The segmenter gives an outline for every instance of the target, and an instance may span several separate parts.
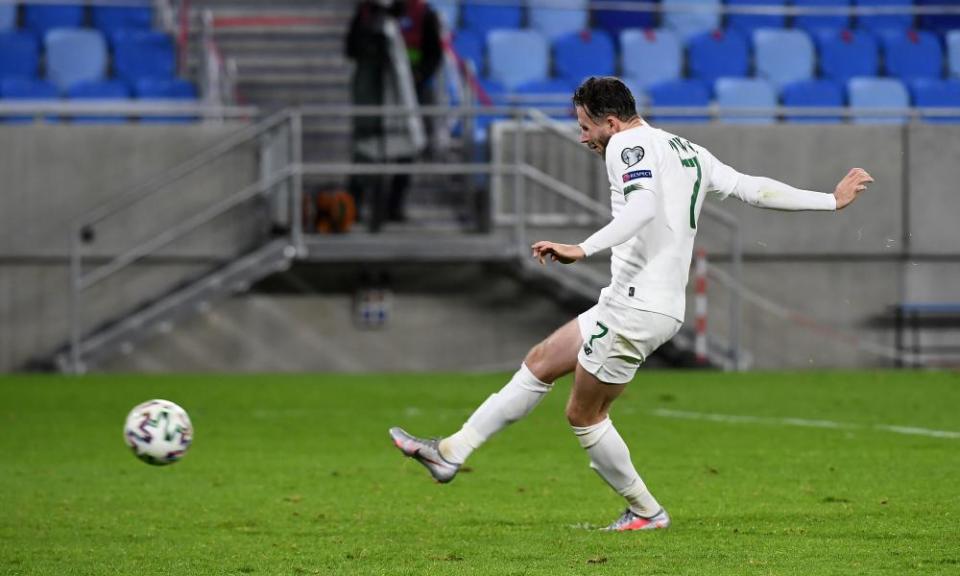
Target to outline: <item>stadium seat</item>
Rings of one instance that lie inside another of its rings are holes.
[[[29,32],[6,31],[8,32],[0,32],[0,78],[11,77],[24,77],[33,78],[37,76],[39,61],[39,48],[35,37]]]
[[[556,40],[552,46],[552,50],[555,73],[569,82],[576,84],[585,78],[594,75],[603,76],[615,74],[616,54],[614,43],[607,33],[599,30],[569,34]]]
[[[750,52],[746,39],[739,33],[732,30],[728,31],[717,30],[699,35],[690,40],[687,47],[688,55],[688,66],[691,76],[701,79],[708,85],[712,85],[717,78],[723,76],[745,76],[749,73],[750,61]]]
[[[648,106],[650,101],[649,95],[647,94],[646,90],[640,82],[636,80],[628,78],[622,78],[623,81],[634,97],[637,110],[642,113],[642,109],[646,106]]]
[[[757,76],[765,78],[774,84],[778,89],[787,84],[811,78],[815,71],[815,55],[813,43],[806,32],[796,29],[787,30],[777,29],[760,29],[753,32],[753,43]]]
[[[677,35],[669,29],[646,30],[628,29],[621,32],[620,40],[621,54],[621,68],[623,76],[638,80],[645,86],[679,78],[683,69],[683,53],[681,43]]]
[[[430,0],[429,3],[436,13],[444,25],[447,30],[455,30],[459,23],[460,7],[459,0]]]
[[[91,29],[80,29],[58,28],[47,33],[45,40],[47,78],[65,92],[76,83],[102,79],[107,73],[107,49],[105,39],[99,31]]]
[[[695,79],[679,79],[665,82],[646,87],[649,105],[655,107],[707,107],[710,103],[710,92],[704,83]],[[660,122],[693,123],[702,123],[709,122],[709,116],[698,116],[686,115],[682,116],[666,115],[656,115],[650,119]]]
[[[918,16],[918,28],[934,32],[942,36],[951,30],[960,29],[960,14],[955,13],[953,14],[922,14]],[[931,5],[942,6],[948,3],[943,0],[913,0],[918,7],[926,7]]]
[[[947,34],[946,39],[948,58],[948,74],[952,77],[960,77],[960,30],[953,30]]]
[[[23,7],[23,19],[25,27],[35,33],[38,38],[44,38],[47,32],[56,28],[77,28],[82,26],[84,22],[84,4],[77,3],[75,4],[28,4]]]
[[[497,81],[489,79],[481,79],[479,83],[489,103],[483,102],[479,94],[476,99],[481,105],[504,106],[509,105],[507,89]],[[487,141],[490,125],[495,121],[507,119],[509,116],[497,114],[498,115],[479,115],[474,117],[474,139],[478,142],[482,143]]]
[[[906,30],[913,27],[913,15],[906,12],[899,14],[882,14],[859,16],[855,19],[859,28],[875,31],[890,30]],[[912,0],[854,0],[854,6],[868,8],[882,8],[901,7],[910,8],[913,4]]]
[[[91,11],[93,25],[109,38],[115,31],[123,29],[138,29],[149,30],[152,26],[152,9],[148,6],[103,6],[93,5]]]
[[[849,80],[847,84],[849,107],[856,109],[883,108],[907,108],[910,104],[909,95],[904,85],[900,80],[893,78],[861,77],[854,77]],[[853,123],[896,124],[904,124],[907,120],[906,116],[888,116],[854,116]]]
[[[159,78],[144,78],[137,81],[134,85],[134,95],[137,99],[164,102],[173,102],[194,101],[198,98],[196,87],[193,83],[182,79]],[[194,117],[184,116],[144,116],[139,119],[141,123],[188,123],[198,120]]]
[[[876,76],[879,70],[879,49],[874,36],[868,32],[844,30],[839,32],[829,32],[818,35],[818,42],[819,62],[823,76],[844,84],[851,78],[857,76]]]
[[[720,0],[662,0],[662,5],[665,11],[663,15],[663,25],[673,30],[684,40],[705,32],[711,31],[720,27]],[[672,8],[679,8],[683,9],[700,8],[694,11],[668,11]]]
[[[573,115],[573,108],[571,97],[576,86],[564,79],[548,79],[521,84],[513,90],[511,101],[523,107],[546,108],[562,108],[563,110],[550,113],[550,117],[568,119]]]
[[[793,18],[793,26],[813,34],[823,31],[840,31],[850,27],[850,16],[845,14],[832,15],[828,14],[799,14]],[[851,0],[793,0],[793,5],[798,8],[849,8]]]
[[[17,25],[17,5],[11,1],[6,3],[0,4],[0,32],[16,29]]]
[[[0,98],[11,100],[58,100],[60,95],[57,87],[47,81],[33,78],[14,77],[0,80]],[[26,116],[0,117],[2,123],[25,123],[34,121],[34,117]],[[56,121],[56,118],[44,117],[49,121]]]
[[[767,124],[775,122],[775,112],[752,114],[748,116],[740,114],[723,114],[724,110],[743,108],[775,108],[777,104],[776,91],[774,85],[762,78],[724,78],[717,79],[714,85],[717,105],[720,109],[720,120],[727,123],[746,124]]]
[[[170,35],[160,32],[140,30],[124,30],[113,35],[113,65],[114,73],[119,77],[130,83],[135,83],[137,79],[145,77],[162,78],[170,78],[174,76],[176,66],[175,51]]]
[[[883,56],[887,75],[897,77],[903,80],[909,80],[919,78],[938,78],[942,76],[943,56],[938,38],[932,32],[910,30],[905,32],[895,31],[880,35]]]
[[[781,99],[783,106],[790,107],[844,107],[844,95],[842,87],[834,81],[823,79],[801,81],[790,84],[782,88]],[[843,122],[842,116],[820,115],[816,116],[786,115],[783,120],[792,123],[817,124],[834,124]]]
[[[479,35],[471,30],[461,29],[456,31],[453,35],[452,45],[454,50],[460,58],[466,61],[472,62],[477,74],[483,74],[485,70],[484,44]]]
[[[548,4],[542,6],[538,5],[531,5],[528,9],[528,18],[530,27],[539,31],[550,40],[555,39],[568,34],[586,29],[589,23],[587,10],[588,4],[587,0],[554,0]]]
[[[657,23],[657,15],[651,11],[629,10],[618,10],[606,8],[597,8],[592,10],[594,26],[607,32],[611,38],[618,39],[621,31],[630,28],[654,28]],[[649,0],[621,0],[621,4],[635,3],[640,4],[650,4]],[[592,4],[598,0],[590,0]],[[608,0],[599,0],[603,3]]]
[[[77,83],[66,91],[66,97],[71,100],[104,100],[109,101],[128,100],[130,96],[129,90],[124,82],[117,80],[100,80]],[[76,116],[72,118],[72,123],[95,123],[118,124],[127,122],[127,118],[120,116]]]
[[[522,19],[522,10],[520,6],[482,4],[464,3],[461,8],[461,18],[463,26],[474,31],[484,39],[489,31],[497,29],[513,29],[520,28]]]
[[[960,80],[954,79],[943,80],[926,78],[912,81],[909,86],[914,106],[921,109],[921,117],[926,123],[949,124],[960,124],[960,116],[937,116],[924,113],[923,108],[955,108],[960,109]]]
[[[502,84],[509,91],[521,84],[549,78],[549,51],[547,42],[541,34],[534,30],[511,30],[501,29],[491,31],[487,37],[487,49],[490,78]]]
[[[749,37],[755,29],[766,28],[781,28],[785,26],[786,19],[784,14],[757,14],[727,13],[726,22],[726,28],[736,30]],[[740,7],[747,8],[759,6],[768,7],[785,7],[785,0],[725,0],[726,7]]]

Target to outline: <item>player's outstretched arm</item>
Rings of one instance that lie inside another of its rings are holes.
[[[539,241],[532,245],[532,254],[541,264],[545,264],[545,259],[549,257],[553,261],[565,264],[570,264],[586,257],[584,250],[578,245],[561,244],[548,241]]]
[[[868,185],[874,181],[871,175],[861,168],[853,168],[848,173],[838,184],[834,192],[834,196],[836,200],[836,209],[839,210],[851,204],[857,197],[861,193],[867,189]]]

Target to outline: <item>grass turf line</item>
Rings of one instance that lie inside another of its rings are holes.
[[[615,406],[612,417],[630,447],[641,475],[673,517],[674,528],[656,533],[610,534],[587,530],[613,521],[623,503],[590,469],[562,414],[570,382],[564,379],[531,417],[501,433],[472,457],[467,471],[449,485],[432,484],[423,468],[394,450],[385,431],[393,424],[419,435],[451,434],[483,399],[501,387],[508,375],[124,376],[0,378],[0,574],[414,574],[903,574],[960,572],[960,440],[899,435],[869,428],[876,423],[960,431],[960,375],[948,373],[875,372],[734,375],[700,372],[642,372]],[[148,467],[129,454],[122,441],[123,418],[133,405],[155,396],[173,400],[188,409],[196,429],[194,445],[181,463],[165,468]],[[830,420],[866,426],[853,431],[671,419],[650,415],[658,408],[696,412]]]

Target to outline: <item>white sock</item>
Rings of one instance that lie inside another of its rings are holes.
[[[619,494],[626,498],[632,511],[643,517],[651,517],[657,514],[661,509],[660,505],[648,490],[631,462],[629,449],[613,425],[611,419],[607,418],[595,425],[584,427],[572,427],[581,445],[587,452],[591,461],[591,467]]]
[[[490,396],[474,412],[459,431],[441,441],[439,447],[441,455],[451,463],[462,464],[472,452],[500,430],[530,413],[533,409],[552,388],[553,384],[540,381],[528,368],[525,363],[513,376],[509,383],[498,392]]]

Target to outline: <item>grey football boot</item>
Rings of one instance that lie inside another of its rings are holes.
[[[439,450],[439,439],[423,439],[412,436],[399,427],[393,427],[388,431],[395,445],[407,456],[413,458],[426,467],[435,480],[441,483],[450,482],[456,475],[461,465],[449,462],[442,457]]]
[[[671,523],[670,517],[662,507],[654,516],[648,518],[640,516],[628,508],[621,516],[621,517],[603,530],[608,531],[624,531],[645,530],[664,529],[669,527]]]

